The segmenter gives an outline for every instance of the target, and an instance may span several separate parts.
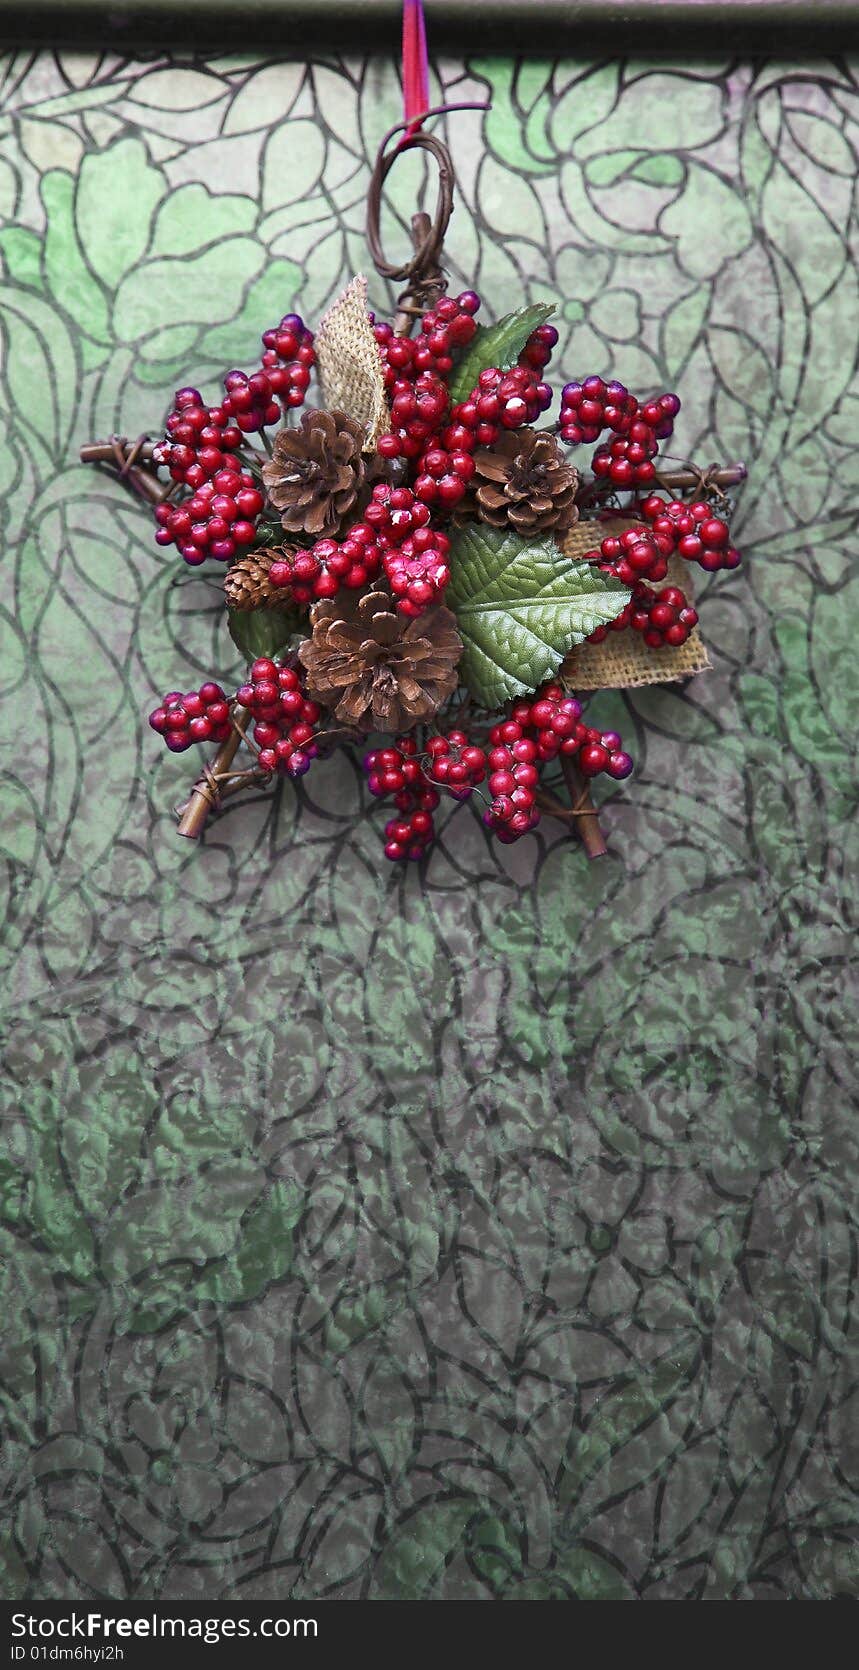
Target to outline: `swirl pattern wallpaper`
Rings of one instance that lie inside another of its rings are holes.
[[[683,396],[673,455],[749,464],[733,527],[744,567],[702,580],[697,599],[713,669],[684,685],[599,695],[590,711],[622,732],[638,770],[601,794],[610,855],[595,864],[551,817],[513,848],[491,843],[471,807],[452,805],[430,860],[406,871],[381,863],[380,816],[346,755],[319,764],[298,786],[228,805],[197,846],[178,838],[170,809],[187,791],[190,759],[166,755],[144,720],[160,691],[234,673],[218,583],[155,548],[148,511],[105,474],[78,465],[78,446],[95,435],[158,431],[177,383],[215,390],[226,367],[253,362],[260,332],[294,305],[312,324],[355,271],[367,271],[364,198],[378,141],[402,111],[394,58],[9,53],[3,58],[0,133],[3,854],[2,1397],[2,1593],[9,1598],[815,1600],[859,1595],[857,1338],[856,633],[859,62],[436,60],[433,100],[492,102],[442,122],[459,174],[447,251],[452,288],[477,287],[487,315],[560,296],[556,381],[597,372]],[[391,175],[386,243],[403,249],[422,165],[412,156]],[[369,270],[371,303],[389,316],[392,298]]]

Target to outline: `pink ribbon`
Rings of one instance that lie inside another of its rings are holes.
[[[402,75],[405,127],[404,142],[418,130],[429,107],[429,76],[425,24],[422,0],[403,0]]]

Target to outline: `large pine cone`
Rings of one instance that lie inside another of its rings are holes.
[[[341,722],[364,731],[405,732],[431,717],[457,686],[456,668],[464,647],[455,629],[455,617],[441,604],[408,621],[398,614],[392,596],[380,590],[354,597],[342,596],[317,602],[312,611],[313,633],[301,645],[298,654],[306,671],[308,691],[313,698],[332,710]]]
[[[578,520],[578,512],[575,500],[579,482],[578,472],[565,458],[552,435],[526,427],[516,431],[502,431],[493,449],[478,449],[474,454],[475,469],[468,498],[460,507],[460,512],[469,510],[482,520],[496,527],[510,526],[523,536],[566,531]]]
[[[366,437],[362,426],[341,411],[305,410],[298,428],[280,430],[275,439],[272,458],[263,465],[262,474],[270,501],[280,513],[283,529],[294,535],[305,534],[313,538],[336,537],[355,506],[366,473],[361,450]]]

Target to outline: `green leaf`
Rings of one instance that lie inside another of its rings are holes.
[[[42,242],[35,232],[20,226],[7,226],[0,234],[0,255],[5,265],[10,281],[18,285],[42,289],[43,285],[41,270]]]
[[[87,265],[78,239],[74,218],[74,181],[62,168],[44,174],[41,186],[42,198],[46,213],[46,228],[44,246],[45,278],[54,298],[74,320],[78,328],[101,344],[110,344],[112,339],[105,295]]]
[[[75,351],[71,335],[62,316],[40,297],[10,285],[0,287],[0,350],[5,350],[3,376],[8,396],[8,408],[15,416],[16,424],[27,437],[28,450],[39,459],[49,453],[57,460],[65,457],[78,383]],[[33,416],[32,390],[35,386],[41,390],[37,427],[31,420]]]
[[[77,229],[87,262],[108,289],[114,288],[140,261],[149,243],[152,216],[168,189],[166,179],[159,169],[152,165],[141,138],[128,137],[120,140],[102,151],[86,154],[81,165],[77,188]],[[175,271],[165,282],[165,295],[175,286]],[[145,322],[151,327],[151,313]]]
[[[117,336],[127,341],[145,341],[153,330],[152,295],[159,296],[157,326],[199,325],[201,320],[230,318],[243,307],[246,286],[257,279],[266,262],[266,251],[256,240],[245,236],[231,236],[195,255],[182,257],[182,284],[176,283],[177,263],[172,257],[140,261],[123,279],[117,291],[114,310],[114,323]]]
[[[499,707],[506,699],[532,691],[558,668],[567,651],[597,627],[616,618],[631,595],[621,583],[585,562],[573,562],[562,554],[550,537],[528,542],[512,532],[474,523],[463,526],[454,537],[450,554],[451,578],[448,596],[465,647],[459,674],[477,701],[489,708]]]
[[[233,194],[215,195],[197,181],[178,186],[162,202],[154,221],[151,249],[153,257],[180,257],[197,252],[224,238],[252,233],[256,218],[255,207],[248,198]]]
[[[302,278],[301,268],[287,258],[275,258],[270,260],[260,275],[249,287],[240,312],[225,324],[214,325],[201,340],[200,355],[225,363],[253,353],[258,339],[260,318],[279,318],[289,302],[298,292]]]
[[[506,315],[491,326],[480,326],[463,357],[453,371],[449,379],[450,400],[452,405],[464,400],[475,386],[482,370],[489,368],[509,369],[516,361],[530,334],[549,319],[554,310],[552,304],[536,303]]]
[[[230,634],[237,647],[248,663],[261,656],[274,656],[285,648],[293,634],[300,629],[300,617],[296,611],[287,609],[262,609],[242,610],[228,609],[228,622]]]

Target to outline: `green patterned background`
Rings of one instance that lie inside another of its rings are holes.
[[[426,870],[399,871],[381,861],[380,819],[348,758],[318,764],[296,789],[230,806],[197,849],[176,838],[170,811],[189,775],[144,726],[152,697],[211,671],[234,675],[216,584],[154,548],[147,512],[108,479],[75,464],[78,444],[92,435],[157,427],[178,380],[214,390],[225,367],[252,363],[260,330],[295,303],[311,322],[366,257],[362,228],[370,159],[400,105],[394,62],[18,54],[4,59],[0,151],[2,290],[3,819],[5,1100],[0,1169],[4,1282],[2,1517],[6,1596],[817,1599],[857,1595],[856,992],[849,978],[855,905],[857,527],[857,78],[849,63],[440,61],[433,94],[492,99],[492,111],[448,118],[460,189],[448,246],[452,283],[480,288],[490,317],[527,298],[562,297],[558,380],[595,371],[684,396],[676,452],[751,463],[735,526],[746,566],[703,584],[700,609],[715,669],[690,685],[598,700],[636,754],[637,775],[607,796],[611,857],[594,865],[552,820],[511,849],[489,842],[469,806],[453,807]],[[392,203],[406,217],[418,178],[414,157],[392,175]]]

